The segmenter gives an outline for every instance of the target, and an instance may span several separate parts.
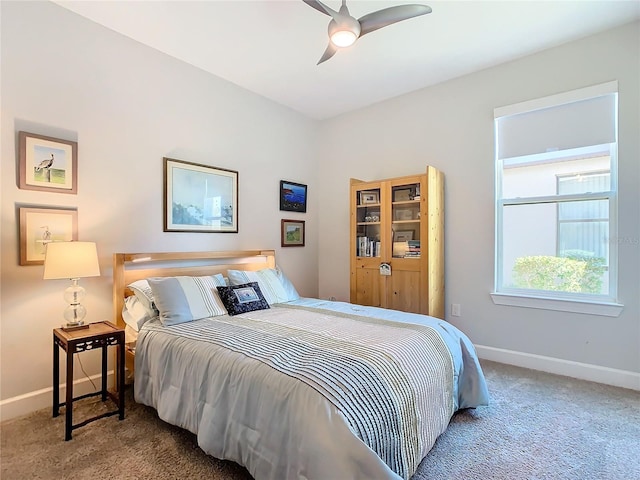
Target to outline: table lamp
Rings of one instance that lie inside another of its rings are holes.
[[[71,280],[71,285],[64,291],[64,298],[69,304],[64,312],[64,317],[67,322],[65,328],[71,329],[76,328],[81,328],[85,325],[83,320],[86,314],[86,308],[80,303],[85,295],[85,289],[78,283],[80,278],[100,275],[96,244],[92,242],[84,242],[73,241],[69,242],[52,242],[47,244],[45,255],[43,279],[61,279],[66,278]]]

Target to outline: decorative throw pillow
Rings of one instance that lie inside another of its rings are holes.
[[[265,299],[257,282],[250,282],[242,285],[224,286],[218,286],[217,289],[220,297],[230,316],[257,310],[270,309],[269,304]]]
[[[249,282],[257,282],[267,302],[271,305],[277,303],[283,303],[301,298],[293,285],[285,275],[279,268],[272,269],[267,268],[256,271],[228,270],[228,276],[229,282],[233,285],[245,284]]]
[[[164,325],[171,325],[214,316],[223,315],[227,313],[216,291],[216,287],[225,283],[221,275],[195,277],[182,276],[172,277],[159,277],[147,279],[152,290],[155,303],[159,311],[160,319]]]

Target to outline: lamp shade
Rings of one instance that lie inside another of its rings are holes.
[[[43,279],[68,279],[98,276],[100,275],[96,244],[93,242],[81,242],[73,241],[71,242],[52,242],[47,244],[45,256]]]

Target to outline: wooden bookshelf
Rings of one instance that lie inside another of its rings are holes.
[[[351,266],[350,297],[352,303],[426,314],[444,319],[444,183],[443,174],[430,165],[423,174],[373,181],[351,180],[350,261]]]

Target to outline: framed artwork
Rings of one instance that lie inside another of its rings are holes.
[[[413,188],[397,188],[399,189],[394,189],[393,194],[393,201],[396,202],[414,200],[414,192]]]
[[[24,189],[73,194],[77,194],[77,142],[64,140],[20,131],[19,136],[19,188]]]
[[[413,220],[414,218],[414,212],[413,210],[409,208],[410,209],[394,209],[394,220],[400,220],[398,221],[409,220]]]
[[[211,232],[238,233],[238,172],[231,170],[200,164],[192,163],[168,158],[164,158],[164,232]]]
[[[20,253],[20,265],[44,265],[46,246],[49,242],[78,240],[77,229],[77,209],[71,209],[35,208],[19,207]]]
[[[280,183],[280,211],[289,211],[305,213],[307,208],[307,185],[281,180]]]
[[[394,242],[404,242],[408,241],[413,240],[414,236],[414,230],[405,230],[403,231],[396,231],[394,235]]]
[[[305,246],[305,221],[286,219],[281,219],[281,247]]]
[[[379,195],[379,191],[361,191],[359,193],[360,205],[371,204],[377,204],[380,202]]]

